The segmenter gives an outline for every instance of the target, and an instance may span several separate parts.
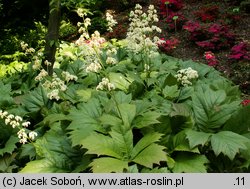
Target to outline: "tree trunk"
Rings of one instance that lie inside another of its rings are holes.
[[[50,0],[50,6],[49,4],[50,10],[48,24],[48,32],[46,37],[46,41],[44,55],[43,67],[45,68],[50,76],[53,74],[53,67],[55,60],[55,56],[57,48],[59,45],[59,40],[58,42],[59,34],[60,22],[61,10],[60,12],[61,6],[61,0]],[[46,64],[44,63],[46,60],[52,64],[48,65],[44,65]]]

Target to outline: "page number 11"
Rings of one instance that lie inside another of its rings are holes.
[[[245,182],[245,178],[243,177],[237,177],[236,180],[236,184],[233,185],[241,186],[240,185],[244,186]]]

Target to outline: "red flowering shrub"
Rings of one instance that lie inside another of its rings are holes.
[[[236,45],[231,48],[231,52],[229,56],[230,59],[241,60],[250,60],[249,45],[246,43],[242,42]]]
[[[210,52],[212,51],[208,51],[204,53],[204,56],[207,61],[208,65],[211,66],[216,66],[218,63],[218,61],[215,56],[214,53]]]
[[[167,40],[166,41],[163,37],[163,39],[161,39],[165,41],[165,43],[161,43],[159,46],[160,50],[164,51],[162,52],[171,53],[173,51],[180,42],[178,39],[171,37],[173,38],[171,38]]]
[[[248,99],[244,100],[240,103],[244,106],[248,106],[250,104],[250,100]]]
[[[190,36],[191,40],[195,42],[198,46],[203,48],[206,50],[218,50],[233,45],[235,37],[234,34],[229,31],[229,28],[224,25],[218,24],[213,24],[201,25],[197,22],[187,22],[183,27],[183,29],[187,30],[190,34]]]
[[[183,16],[183,14],[181,13],[173,12],[171,13],[170,13],[166,20],[166,21],[168,25],[169,29],[174,30],[174,29],[178,30],[176,29],[181,29],[183,25],[187,20],[187,18]]]
[[[218,18],[219,14],[219,7],[215,5],[211,6],[205,7],[203,7],[199,10],[195,12],[194,11],[195,16],[199,19],[204,22],[213,22],[214,20]]]
[[[183,27],[183,29],[187,30],[190,34],[190,39],[193,41],[198,41],[203,40],[206,36],[205,32],[204,27],[201,26],[199,22],[188,21],[188,23],[187,21]]]
[[[182,9],[184,5],[183,6],[183,1],[181,0],[161,0],[160,9],[160,14],[163,16],[167,16],[172,12],[178,11],[178,10]]]

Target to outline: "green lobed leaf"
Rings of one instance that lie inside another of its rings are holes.
[[[108,114],[104,114],[98,119],[102,122],[100,123],[104,125],[119,126],[122,125],[122,120],[119,118],[115,116]]]
[[[250,130],[250,106],[246,106],[241,108],[236,112],[235,112],[229,120],[228,120],[223,128],[223,130],[226,130],[234,132],[240,134],[244,134],[249,132]]]
[[[26,166],[18,173],[65,173],[69,171],[56,166],[55,164],[48,159],[44,158],[45,159],[31,161],[26,164]]]
[[[131,157],[134,158],[142,151],[147,147],[155,142],[158,142],[162,136],[162,134],[158,133],[154,132],[156,133],[150,133],[146,135],[142,138],[137,143],[134,147],[132,152]]]
[[[211,140],[211,142],[212,148],[216,156],[217,156],[221,153],[233,160],[236,154],[239,153],[240,149],[246,149],[246,143],[250,141],[249,139],[243,136],[233,132],[229,131],[222,131],[218,133],[212,135]]]
[[[173,151],[182,151],[197,153],[199,154],[200,153],[197,147],[193,148],[191,148],[187,139],[186,140],[186,135],[185,130],[184,130],[180,132],[173,137]]]
[[[133,79],[131,78],[125,77],[123,74],[119,73],[110,72],[109,75],[109,79],[111,83],[115,85],[115,87],[123,91],[127,92],[131,83],[133,82]]]
[[[115,130],[113,130],[109,133],[112,138],[113,143],[114,141],[115,148],[121,155],[122,159],[126,159],[129,160],[132,152],[133,146],[133,135],[132,130],[123,131],[122,128],[120,132]]]
[[[93,89],[80,89],[82,90],[77,90],[76,93],[79,97],[80,99],[78,100],[85,102],[86,102],[91,99]]]
[[[124,125],[126,128],[131,127],[131,124],[136,114],[136,106],[133,104],[120,104],[118,105],[119,113],[120,115]]]
[[[172,99],[178,97],[180,92],[178,89],[178,86],[176,85],[172,86],[166,86],[163,90],[163,94],[165,98]]]
[[[190,147],[193,148],[199,145],[205,146],[204,145],[209,141],[209,137],[210,138],[212,134],[208,133],[195,131],[190,129],[189,129],[185,131],[186,135],[187,140],[188,139]]]
[[[39,138],[33,143],[36,150],[36,154],[38,158],[44,158],[43,162],[38,161],[38,166],[40,166],[40,163],[43,169],[43,165],[50,168],[48,169],[57,169],[60,170],[56,172],[58,172],[62,170],[65,172],[70,172],[71,168],[77,165],[81,158],[82,154],[82,152],[78,149],[76,149],[72,148],[72,145],[69,139],[66,135],[66,134],[61,128],[61,127],[60,123],[56,123],[50,128],[53,128],[48,131],[40,138]]]
[[[243,150],[241,150],[241,157],[243,157],[246,161],[243,163],[242,168],[247,168],[247,170],[250,166],[250,142],[246,143],[247,148]]]
[[[111,156],[120,159],[122,159],[119,148],[117,148],[114,140],[108,136],[96,133],[94,133],[83,139],[80,141],[78,142],[83,146],[81,147],[88,149],[87,154],[91,154],[104,155]]]
[[[238,105],[238,101],[235,101],[230,103],[225,101],[227,97],[225,91],[222,90],[214,91],[208,87],[204,88],[206,89],[201,89],[194,93],[192,97],[192,103],[194,114],[195,119],[199,130],[207,132],[216,132],[216,129],[219,129],[231,116],[235,111],[236,110]]]
[[[91,164],[93,173],[112,173],[110,172],[121,173],[125,171],[123,170],[128,170],[128,162],[113,158],[107,157],[103,157],[101,158],[95,159]]]
[[[44,118],[43,122],[46,124],[50,125],[55,124],[53,123],[60,121],[69,119],[63,114],[58,114],[54,113],[56,114],[51,114]]]
[[[0,173],[12,173],[14,168],[18,168],[17,167],[16,165],[11,165],[15,162],[17,154],[18,153],[14,153],[10,154],[6,154],[1,157],[0,158]]]
[[[13,104],[13,100],[11,96],[11,85],[9,84],[5,84],[7,85],[3,84],[0,80],[0,90],[1,88],[0,97],[0,110],[2,106],[9,106],[12,102]]]
[[[205,155],[192,154],[188,153],[179,153],[175,158],[175,163],[172,171],[175,173],[206,173],[207,171],[207,169],[205,165],[206,164],[208,163],[208,160]]]
[[[167,156],[166,153],[167,152],[162,151],[166,148],[157,144],[153,143],[140,152],[132,161],[139,164],[149,168],[153,168],[153,164],[158,164],[162,161],[166,161]]]
[[[23,98],[22,104],[28,112],[36,112],[40,110],[48,105],[49,100],[45,91],[42,86],[38,86],[34,91],[32,91]]]
[[[133,123],[134,127],[137,128],[141,128],[149,126],[154,124],[161,123],[157,120],[161,115],[161,113],[154,111],[150,111],[143,113],[143,114],[136,117]]]
[[[101,109],[99,101],[96,99],[92,99],[85,103],[81,103],[78,107],[78,109],[74,109],[70,111],[69,115],[66,117],[70,120],[72,120],[71,124],[69,125],[67,129],[70,130],[69,132],[73,147],[74,146],[79,145],[81,141],[82,140],[91,134],[94,130],[98,130],[101,126],[98,120],[101,114]]]
[[[9,153],[9,154],[13,153],[13,151],[17,148],[16,144],[19,140],[17,136],[14,136],[12,134],[5,144],[3,148],[0,148],[0,156],[4,155],[5,153]]]

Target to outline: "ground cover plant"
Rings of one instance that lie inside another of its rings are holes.
[[[6,72],[2,77],[0,99],[0,172],[44,173],[67,172],[71,173],[86,172],[165,173],[198,172],[202,173],[211,172],[249,172],[250,140],[249,129],[250,121],[249,116],[250,110],[249,101],[242,99],[240,89],[212,66],[191,61],[178,59],[161,52],[161,48],[169,50],[165,40],[158,37],[162,31],[157,24],[159,20],[155,6],[149,5],[144,9],[138,3],[128,16],[130,22],[125,39],[106,41],[97,30],[90,34],[88,28],[91,24],[91,19],[83,13],[81,8],[77,11],[82,20],[78,25],[81,34],[77,40],[72,42],[61,42],[57,52],[52,74],[48,70],[52,63],[45,60],[43,65],[43,49],[33,49],[24,42],[22,43],[23,53],[13,56],[18,63],[22,60],[27,64],[21,69],[14,68],[16,72]],[[207,51],[204,56],[211,64],[218,60],[212,52]],[[115,20],[109,15],[109,29],[116,24]],[[177,41],[173,39],[169,42],[171,50],[176,46]],[[234,47],[232,51],[232,56],[239,52]],[[244,51],[245,47],[240,48]]]

